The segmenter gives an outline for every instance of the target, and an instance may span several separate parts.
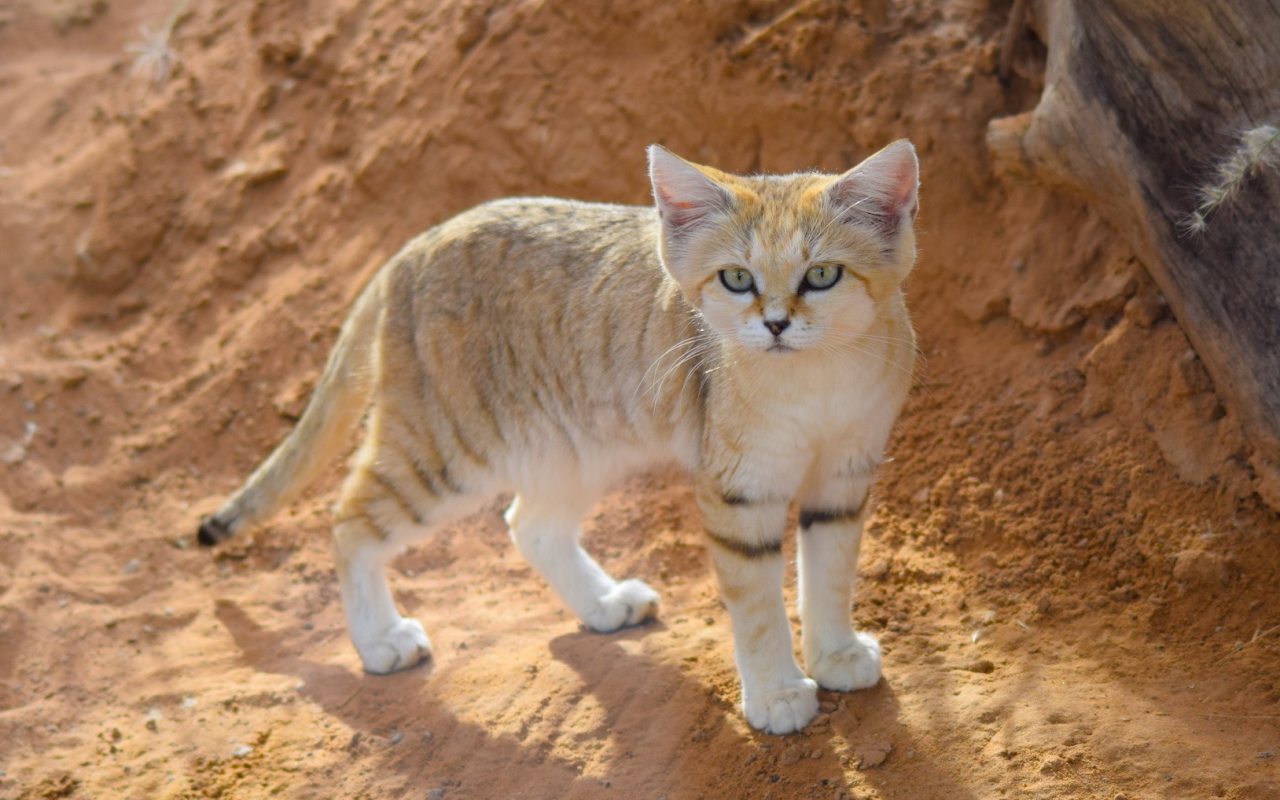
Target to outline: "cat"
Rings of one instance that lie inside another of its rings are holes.
[[[201,521],[198,539],[209,546],[271,515],[306,485],[341,448],[367,413],[366,432],[334,511],[336,563],[350,635],[368,673],[389,673],[430,658],[430,642],[420,622],[398,614],[383,571],[387,560],[415,538],[508,492],[515,496],[505,515],[515,545],[588,629],[605,633],[655,617],[659,596],[643,581],[613,579],[579,546],[580,520],[607,487],[634,471],[674,459],[690,471],[724,605],[730,614],[744,715],[751,726],[778,735],[802,729],[818,712],[817,687],[844,692],[873,686],[881,676],[878,640],[850,625],[850,600],[869,491],[892,425],[910,389],[916,346],[901,287],[914,262],[918,164],[911,142],[899,139],[840,176],[811,173],[741,177],[693,164],[654,144],[647,150],[655,206],[623,206],[554,199],[505,199],[482,204],[418,236],[387,262],[359,295],[303,416],[288,437],[215,514]],[[799,610],[804,670],[798,665],[783,597],[783,534],[791,501],[799,502]]]

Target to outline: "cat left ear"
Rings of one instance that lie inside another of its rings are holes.
[[[677,156],[656,143],[648,148],[649,170],[655,201],[664,227],[668,233],[677,235],[686,232],[711,215],[728,210],[730,206],[730,199],[727,191],[695,165]]]
[[[868,222],[887,234],[895,234],[901,225],[914,219],[918,205],[919,170],[915,149],[909,140],[900,139],[885,147],[839,177],[827,190],[829,200],[839,211],[841,217],[851,222]]]

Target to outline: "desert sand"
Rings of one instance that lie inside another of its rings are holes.
[[[918,0],[699,3],[469,2],[0,0],[0,798],[859,798],[979,800],[990,798],[1280,798],[1280,517],[1258,459],[1123,235],[1081,201],[992,168],[983,139],[989,120],[1032,108],[1042,87],[1045,49],[1025,33],[1008,87],[994,73],[1009,2]],[[687,157],[735,171],[841,170],[904,135],[917,143],[923,166],[918,265],[908,284],[923,355],[915,389],[892,440],[864,547],[854,618],[885,644],[885,679],[870,691],[822,694],[824,714],[799,736],[762,736],[742,720],[730,640],[689,489],[676,470],[638,477],[611,493],[586,520],[587,544],[614,574],[646,578],[664,597],[660,621],[611,636],[585,632],[514,551],[499,516],[504,499],[399,557],[391,576],[401,608],[424,621],[436,647],[433,665],[388,677],[365,676],[347,639],[329,552],[328,513],[342,465],[271,524],[212,552],[195,546],[195,527],[283,436],[304,405],[348,305],[370,274],[410,236],[484,199],[517,194],[647,203],[644,145],[659,141]]]

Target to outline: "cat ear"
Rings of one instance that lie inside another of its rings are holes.
[[[664,229],[669,236],[677,236],[688,231],[709,216],[728,210],[730,206],[730,196],[724,188],[695,165],[677,156],[656,143],[648,148],[649,171],[655,201]]]
[[[827,190],[828,198],[843,218],[850,222],[870,223],[887,235],[896,233],[901,225],[914,219],[918,204],[919,169],[915,149],[909,140],[901,139],[888,145],[839,177]]]

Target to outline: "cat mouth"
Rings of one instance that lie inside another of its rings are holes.
[[[776,353],[795,352],[795,348],[791,347],[780,342],[776,342],[767,348],[766,352]]]

